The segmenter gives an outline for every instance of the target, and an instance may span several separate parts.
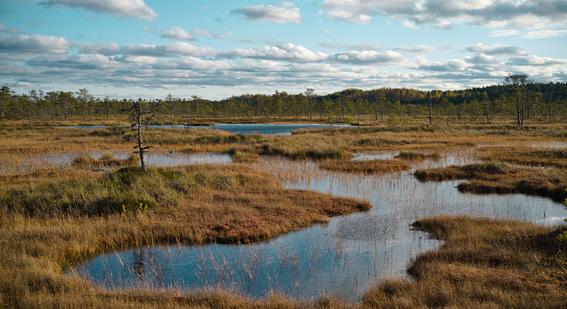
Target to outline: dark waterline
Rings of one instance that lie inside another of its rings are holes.
[[[270,241],[246,245],[160,246],[134,249],[101,255],[84,263],[72,271],[92,280],[96,284],[113,289],[136,287],[198,289],[218,287],[235,291],[251,297],[264,297],[273,290],[300,299],[312,299],[331,294],[347,301],[359,301],[363,294],[382,279],[406,276],[407,267],[418,254],[438,247],[440,242],[429,238],[422,232],[410,230],[409,224],[421,217],[445,214],[462,214],[545,223],[554,222],[567,216],[567,208],[547,199],[522,195],[476,195],[459,193],[455,187],[459,182],[421,183],[408,172],[379,176],[373,175],[365,176],[322,171],[313,162],[295,162],[282,159],[262,158],[255,168],[269,171],[284,181],[286,188],[303,189],[369,200],[374,207],[368,212],[333,218],[329,224],[314,226],[283,235]],[[421,166],[444,166],[472,162],[463,152],[436,162],[425,162]],[[364,154],[368,159],[392,154]]]
[[[249,135],[253,134],[274,135],[290,135],[294,131],[300,129],[313,129],[334,128],[349,127],[349,125],[343,124],[218,124],[202,126],[195,126],[178,124],[180,125],[149,125],[148,128],[165,129],[213,129],[226,131],[235,134]],[[74,126],[63,126],[60,128],[91,129],[101,129],[110,128],[110,126],[102,125],[78,125]]]

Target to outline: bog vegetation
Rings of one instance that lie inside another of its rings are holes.
[[[520,85],[524,97],[521,130],[518,126],[513,85],[458,91],[428,93],[406,89],[350,90],[326,96],[277,94],[272,96],[244,96],[215,102],[199,99],[142,102],[155,108],[155,123],[181,122],[242,121],[306,120],[357,121],[361,126],[341,128],[301,130],[289,136],[237,135],[206,128],[158,129],[138,125],[145,144],[152,145],[152,153],[212,152],[230,154],[235,162],[229,166],[213,165],[180,166],[164,168],[148,167],[146,172],[139,170],[139,157],[129,157],[137,140],[125,115],[132,102],[95,99],[82,90],[78,96],[66,93],[15,95],[3,89],[0,136],[0,247],[0,307],[27,308],[74,308],[97,307],[139,308],[372,308],[479,307],[559,308],[567,306],[567,230],[563,227],[546,227],[518,222],[465,217],[421,218],[413,225],[446,242],[439,250],[420,255],[407,270],[414,280],[391,280],[376,283],[358,304],[348,304],[329,296],[306,303],[275,294],[265,299],[254,300],[225,291],[190,292],[178,290],[105,290],[83,279],[65,274],[65,270],[91,256],[118,249],[161,244],[244,243],[268,239],[312,224],[328,222],[330,217],[369,210],[369,202],[305,191],[284,189],[281,179],[252,167],[261,156],[279,156],[295,160],[312,160],[322,168],[350,173],[392,173],[442,158],[449,152],[469,152],[479,163],[438,168],[418,168],[414,176],[424,181],[464,180],[457,189],[472,194],[533,194],[562,202],[567,196],[567,140],[565,84],[532,84]],[[394,152],[393,159],[352,161],[353,153]],[[111,127],[95,129],[57,128],[62,125],[108,123]],[[60,158],[73,154],[68,164],[54,164],[45,158]],[[433,124],[428,121],[428,104],[422,104],[431,97]]]

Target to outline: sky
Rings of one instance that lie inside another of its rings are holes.
[[[152,98],[168,96],[188,97],[195,95],[214,100],[247,93],[273,93],[277,90],[298,93],[309,87],[322,94],[349,88],[371,89],[385,87],[401,87],[421,89],[460,89],[501,83],[506,74],[527,73],[532,81],[567,81],[567,0],[307,0],[299,1],[219,0],[0,0],[0,85],[7,85],[20,94],[33,89],[74,91],[84,87],[97,97],[130,98]]]

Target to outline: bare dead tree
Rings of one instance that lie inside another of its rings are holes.
[[[524,119],[524,115],[526,95],[526,87],[528,75],[524,74],[510,74],[505,78],[504,83],[511,86],[513,90],[514,98],[516,106],[516,122],[518,127],[523,127]]]
[[[134,147],[135,150],[134,153],[138,154],[140,159],[140,166],[141,170],[146,171],[147,169],[145,158],[145,154],[151,146],[144,144],[143,137],[143,126],[147,126],[151,118],[153,118],[155,112],[157,108],[157,105],[152,108],[146,105],[142,99],[139,99],[133,103],[130,109],[130,118],[132,122],[132,127],[135,131],[136,144]]]

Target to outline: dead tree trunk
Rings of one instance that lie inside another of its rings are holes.
[[[147,171],[147,168],[145,159],[145,155],[147,151],[151,146],[144,145],[143,136],[143,125],[148,124],[149,120],[153,113],[154,112],[150,109],[145,110],[140,99],[139,101],[134,102],[131,109],[131,119],[134,121],[133,126],[136,131],[136,145],[134,148],[137,150],[133,153],[137,153],[139,155],[140,163],[140,167],[142,171]]]

